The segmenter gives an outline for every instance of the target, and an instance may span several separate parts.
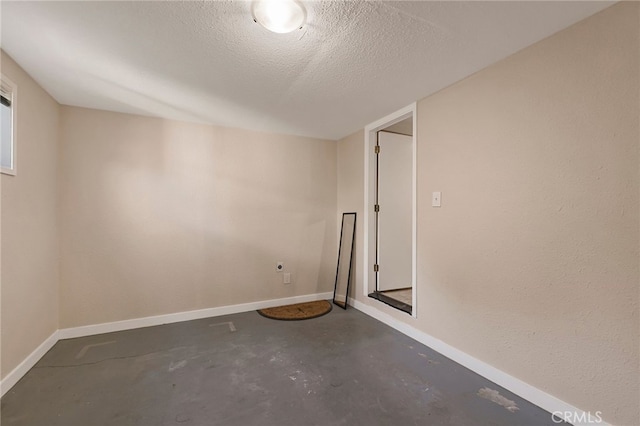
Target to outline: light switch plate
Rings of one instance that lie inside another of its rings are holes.
[[[432,193],[432,207],[440,207],[441,205],[441,192],[437,191]]]

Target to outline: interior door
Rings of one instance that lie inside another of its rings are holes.
[[[377,291],[384,291],[411,287],[412,283],[412,137],[399,134],[380,131],[378,135],[378,143],[380,147],[378,157],[378,174],[377,185],[379,210],[378,215],[378,286]]]

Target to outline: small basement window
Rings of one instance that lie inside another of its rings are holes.
[[[15,151],[16,137],[16,117],[15,110],[16,106],[17,86],[3,75],[0,77],[0,171],[5,174],[16,175]]]

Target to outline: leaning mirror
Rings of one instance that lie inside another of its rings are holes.
[[[334,292],[333,303],[345,309],[347,308],[348,295],[352,273],[353,256],[355,236],[356,220],[356,213],[343,213],[337,265],[336,279]]]

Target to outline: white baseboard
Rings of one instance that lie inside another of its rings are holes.
[[[269,300],[197,310],[168,314],[133,319],[99,324],[68,328],[59,330],[59,339],[67,339],[126,330],[193,320],[245,312],[272,307],[284,305],[318,300],[329,299],[333,298],[333,293],[327,292]]]
[[[204,309],[134,319],[107,323],[76,327],[57,330],[29,355],[0,382],[1,397],[12,388],[59,340],[133,329],[192,320],[238,313],[278,306],[320,300],[333,299],[333,292],[327,292],[276,299]]]
[[[37,362],[55,345],[59,339],[57,330],[56,330],[30,354],[2,380],[0,382],[0,396],[4,396]]]
[[[575,413],[574,419],[588,419],[588,413],[510,375],[464,352],[449,345],[444,342],[401,321],[376,308],[351,298],[349,298],[350,305],[369,316],[382,322],[421,343],[452,360],[534,404],[551,413],[560,412],[566,412]],[[594,424],[593,421],[589,423],[575,422],[574,426]],[[598,422],[598,426],[609,426],[604,422]],[[590,417],[593,419],[593,412]]]

